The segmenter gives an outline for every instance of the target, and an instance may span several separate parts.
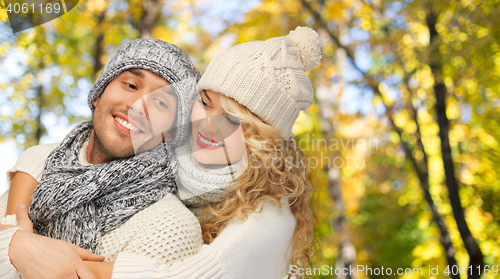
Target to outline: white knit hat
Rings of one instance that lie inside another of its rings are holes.
[[[305,72],[318,65],[321,59],[321,44],[318,34],[313,30],[307,27],[298,27],[286,36],[273,38],[265,41],[255,41],[234,46],[227,51],[213,59],[209,64],[198,84],[200,90],[213,90],[234,99],[240,104],[246,107],[268,124],[279,129],[283,139],[289,139],[291,135],[291,129],[301,110],[305,110],[312,105],[314,93],[311,82]]]

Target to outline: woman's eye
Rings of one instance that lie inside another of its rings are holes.
[[[159,105],[163,107],[168,108],[168,107],[163,101],[156,99],[153,100],[159,104]]]
[[[205,102],[206,101],[202,99],[204,98],[200,98],[199,97],[198,102],[204,106],[206,108],[210,108],[209,105]]]
[[[125,83],[126,86],[132,89],[137,90],[139,89],[135,86],[131,84],[127,83]]]
[[[234,126],[238,126],[240,123],[241,122],[237,119],[229,116],[226,116],[226,118],[230,124]]]

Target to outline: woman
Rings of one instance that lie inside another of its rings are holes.
[[[200,217],[205,243],[197,254],[168,266],[159,261],[127,252],[119,254],[115,263],[89,263],[89,267],[98,275],[104,277],[125,278],[162,277],[171,278],[282,278],[286,273],[289,264],[306,265],[313,250],[312,213],[308,206],[312,188],[306,174],[307,168],[303,153],[290,138],[292,126],[300,110],[306,109],[312,104],[313,90],[305,71],[317,65],[321,57],[318,34],[308,28],[300,27],[285,37],[275,38],[262,42],[253,42],[236,46],[212,61],[198,84],[202,93],[192,111],[193,157],[208,170],[223,164],[224,159],[231,163],[229,176],[234,170],[233,163],[239,160],[237,154],[238,140],[243,135],[247,158],[241,156],[247,164],[246,168],[234,167],[241,171],[235,184],[226,189],[207,186],[204,179],[199,184],[183,182],[182,168],[189,170],[189,160],[180,160],[179,177],[182,183],[178,186],[180,198],[191,208],[201,204],[211,204]],[[241,128],[225,134],[221,129],[222,121],[214,121],[213,116],[222,115],[229,125],[238,126],[240,120]],[[200,108],[206,111],[207,119],[200,121],[197,117]],[[183,155],[182,149],[178,148],[175,153]],[[218,155],[208,155],[217,151]]]

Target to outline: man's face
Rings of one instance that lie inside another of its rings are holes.
[[[93,116],[94,132],[94,148],[108,161],[131,156],[138,152],[149,149],[159,144],[163,136],[165,140],[170,140],[167,132],[175,121],[177,110],[177,102],[175,94],[166,80],[147,70],[141,69],[132,69],[122,73],[109,83],[103,93],[94,103],[95,108]]]

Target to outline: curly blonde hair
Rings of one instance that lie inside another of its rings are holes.
[[[264,204],[269,201],[274,202],[281,207],[280,199],[287,198],[291,211],[297,220],[293,238],[291,264],[304,267],[308,265],[311,256],[315,250],[314,234],[312,220],[313,215],[309,203],[312,192],[312,185],[308,178],[309,166],[302,150],[293,140],[285,141],[281,139],[279,130],[265,123],[261,119],[246,108],[235,101],[221,94],[221,104],[227,113],[241,120],[244,128],[244,137],[247,147],[247,167],[239,177],[237,181],[231,189],[234,193],[223,201],[204,210],[201,215],[200,220],[205,243],[211,243],[219,233],[222,227],[234,218],[242,220],[246,219],[249,213],[260,212]]]

